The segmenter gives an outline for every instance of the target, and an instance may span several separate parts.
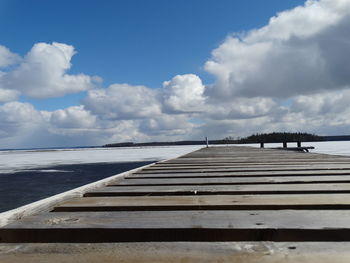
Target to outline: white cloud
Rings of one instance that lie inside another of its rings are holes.
[[[50,120],[51,124],[56,127],[63,128],[91,128],[96,127],[96,116],[91,115],[88,111],[86,111],[82,105],[80,106],[74,106],[64,109],[57,110],[51,113]]]
[[[174,77],[169,81],[165,81],[163,84],[163,100],[164,106],[166,111],[175,112],[194,112],[203,110],[203,106],[205,102],[205,98],[203,95],[205,88],[201,80],[198,76],[191,74],[187,74],[183,75],[178,75]]]
[[[280,106],[273,99],[267,98],[234,98],[229,102],[224,102],[226,101],[219,102],[215,100],[210,103],[206,105],[206,112],[205,116],[212,119],[221,120],[228,119],[226,120],[243,119],[247,119],[265,116],[271,114],[273,114],[282,110]]]
[[[164,114],[164,115],[152,118],[145,119],[141,121],[140,127],[140,131],[147,135],[151,137],[154,136],[157,141],[162,140],[175,140],[179,139],[180,140],[189,137],[196,125],[189,122],[189,117],[185,115],[168,115]]]
[[[268,25],[256,30],[252,30],[247,36],[245,40],[248,42],[259,42],[267,40],[275,40],[279,41],[284,40],[289,40],[294,37],[306,38],[314,35],[338,23],[344,16],[349,14],[350,1],[344,0],[307,0],[304,6],[299,6],[293,9],[282,12],[270,19]]]
[[[16,135],[26,131],[26,129],[31,129],[39,125],[42,121],[42,117],[40,113],[34,109],[32,105],[28,103],[14,102],[9,102],[0,106],[0,137],[12,137]]]
[[[120,120],[122,121],[111,122],[107,125],[112,126],[107,129],[106,130],[106,134],[104,138],[103,143],[126,142],[142,142],[146,141],[150,138],[149,135],[143,133],[139,128],[139,124],[140,120]]]
[[[126,84],[114,84],[105,89],[98,89],[90,90],[86,99],[84,99],[83,103],[88,110],[97,115],[102,119],[116,120],[129,119],[137,119],[159,115],[161,112],[161,106],[157,98],[157,91],[143,86],[134,86]]]
[[[21,62],[18,67],[10,71],[0,75],[0,89],[7,89],[16,90],[29,97],[42,99],[45,98],[62,96],[69,93],[75,93],[87,90],[94,87],[95,78],[83,74],[71,75],[66,73],[71,67],[71,59],[75,53],[74,47],[69,45],[55,42],[51,44],[43,43],[36,43]]]
[[[19,92],[15,90],[5,89],[0,89],[0,102],[4,102],[15,101],[19,95]]]
[[[323,90],[342,89],[350,86],[350,58],[349,47],[350,37],[347,32],[350,24],[350,2],[342,0],[321,0],[319,1],[307,1],[304,6],[283,12],[272,18],[267,26],[249,32],[240,36],[231,36],[226,39],[223,44],[213,51],[211,60],[206,63],[205,69],[217,77],[217,82],[207,88],[206,95],[230,101],[233,97],[279,97],[286,98],[301,94],[312,94]]]
[[[9,49],[1,45],[0,46],[0,68],[2,67],[6,67],[11,65],[19,61],[20,59],[20,57],[16,54],[12,53]]]
[[[341,124],[345,125],[350,125],[350,120],[348,117],[350,114],[350,109],[348,106],[350,102],[350,90],[344,90],[342,91],[337,91],[325,92],[325,93],[306,96],[299,96],[295,98],[291,106],[290,111],[295,114],[298,114],[304,118],[310,120],[318,120],[323,123],[319,126],[336,126]],[[350,132],[350,126],[349,128],[349,134]]]
[[[0,105],[0,142],[1,148],[20,148],[43,147],[56,147],[63,146],[68,147],[90,145],[102,145],[108,142],[125,141],[145,140],[149,137],[138,130],[139,123],[133,120],[117,121],[105,121],[97,119],[97,117],[92,115],[81,106],[75,106],[51,112],[43,111],[37,111],[30,103],[12,102]]]

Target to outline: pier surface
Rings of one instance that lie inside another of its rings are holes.
[[[40,211],[12,222],[0,228],[0,262],[135,262],[322,262],[350,262],[350,157],[245,147],[208,147],[178,158],[157,163],[111,181],[104,187],[90,188],[79,197],[69,198],[44,211]]]

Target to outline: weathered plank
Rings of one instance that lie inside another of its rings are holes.
[[[350,183],[350,175],[334,176],[309,176],[305,175],[303,176],[286,176],[264,177],[237,177],[209,178],[205,177],[199,178],[156,178],[135,178],[131,180],[129,176],[128,179],[126,179],[110,184],[110,186],[125,186],[129,185],[142,186],[167,185],[218,185],[223,184],[223,185],[246,184],[276,184],[283,183],[281,184],[310,183]]]
[[[141,211],[164,210],[232,210],[277,209],[308,209],[312,210],[317,209],[350,209],[350,195],[346,194],[311,194],[307,196],[295,194],[285,194],[283,195],[216,195],[200,196],[196,195],[192,196],[153,196],[113,197],[89,197],[72,199],[56,207],[54,211],[133,211],[137,210]]]
[[[350,193],[350,183],[341,183],[339,184],[333,183],[331,184],[280,184],[270,185],[266,184],[260,185],[212,185],[208,186],[204,185],[192,186],[193,185],[173,186],[137,186],[114,187],[115,186],[104,187],[88,192],[83,196],[126,196],[149,195],[199,195],[222,194],[220,195],[229,194],[277,194],[300,194],[323,193]]]
[[[233,165],[228,164],[224,165],[218,164],[203,164],[201,163],[194,165],[181,164],[181,166],[171,165],[167,166],[163,165],[161,166],[155,165],[143,171],[151,171],[164,170],[164,172],[182,170],[195,170],[192,172],[199,172],[197,170],[207,170],[211,171],[216,172],[215,170],[225,170],[223,171],[231,170],[235,171],[236,170],[248,169],[248,171],[253,170],[260,170],[264,171],[265,170],[270,171],[270,170],[274,171],[274,169],[281,170],[289,170],[293,171],[294,169],[301,170],[325,169],[332,170],[336,170],[343,169],[350,170],[350,160],[348,164],[344,163],[340,163],[326,164],[325,163],[319,164],[313,164],[309,163],[305,164],[256,164],[258,163],[250,164],[241,164]]]
[[[237,169],[242,170],[240,169],[260,170],[258,169],[267,170],[274,169],[293,170],[297,169],[300,170],[304,169],[311,170],[318,169],[316,170],[323,169],[330,170],[334,169],[337,170],[341,169],[345,169],[350,170],[350,164],[339,164],[334,164],[277,164],[268,165],[264,164],[260,164],[242,165],[241,164],[235,165],[222,165],[218,166],[208,165],[199,165],[185,166],[179,165],[177,166],[153,165],[149,167],[142,170],[142,172],[155,171],[160,171],[169,172],[182,170],[186,171],[191,170],[233,170]]]
[[[194,159],[188,158],[183,159],[179,158],[160,162],[157,163],[157,165],[180,165],[178,164],[186,165],[209,164],[207,165],[234,164],[244,164],[248,165],[253,164],[265,164],[282,163],[287,164],[292,163],[290,164],[300,163],[298,164],[309,163],[315,164],[322,163],[349,163],[350,157],[335,158],[331,156],[327,158],[306,158],[308,157],[296,159],[290,158],[277,158],[273,159],[269,158],[264,158],[264,155],[261,155],[260,158],[255,157],[245,158],[240,157],[228,159],[226,158],[192,158]]]
[[[344,170],[332,170],[328,171],[326,170],[320,171],[310,170],[306,171],[261,171],[239,172],[206,172],[200,173],[202,172],[184,173],[147,173],[137,172],[125,177],[129,179],[138,178],[200,178],[205,177],[209,178],[228,177],[263,177],[286,176],[309,175],[325,176],[342,175],[350,175],[350,171]]]
[[[183,241],[307,241],[350,241],[350,211],[318,210],[307,211],[295,210],[266,211],[262,210],[240,211],[173,211],[131,212],[101,212],[49,213],[38,216],[33,216],[22,219],[22,222],[11,224],[0,229],[0,238],[4,243],[19,242],[102,242]]]
[[[267,167],[255,168],[251,167],[243,168],[228,168],[224,167],[218,168],[211,168],[189,169],[190,168],[182,169],[154,169],[152,170],[144,169],[137,174],[150,174],[165,173],[169,174],[178,173],[205,173],[220,172],[224,173],[233,172],[237,173],[238,172],[256,172],[263,171],[267,172],[278,171],[282,172],[285,171],[291,172],[298,171],[341,171],[345,172],[350,173],[350,167],[335,167],[331,168],[323,167],[325,168],[315,167],[304,167]]]
[[[4,244],[0,245],[0,262],[5,263],[13,263],[24,262],[28,263],[49,262],[83,263],[102,262],[109,262],[158,263],[162,262],[175,263],[192,263],[196,262],[207,263],[211,262],[230,263],[234,262],[239,263],[275,263],[279,262],[288,263],[348,263],[350,256],[350,242],[145,242],[143,243],[97,243],[93,244],[71,243],[54,243],[10,244]]]
[[[143,243],[126,243],[78,244],[74,243],[34,244],[19,244],[15,246],[11,244],[6,244],[0,245],[0,262],[5,263],[11,263],[24,262],[28,263],[49,262],[83,263],[100,262],[113,262],[154,263],[167,262],[171,263],[198,262],[205,263],[210,262],[233,263],[231,262],[244,263],[274,263],[278,262],[293,263],[348,263],[350,256],[350,242],[344,242],[239,242],[147,242]]]
[[[327,156],[323,156],[318,154],[314,154],[306,155],[307,153],[299,153],[287,152],[279,150],[274,151],[273,154],[267,150],[260,151],[254,148],[255,151],[249,152],[239,152],[223,153],[217,154],[213,153],[201,154],[190,154],[186,156],[177,159],[181,160],[194,159],[200,160],[201,159],[210,158],[219,160],[220,159],[232,159],[234,158],[238,160],[245,160],[250,159],[250,157],[254,159],[258,159],[258,155],[263,154],[262,159],[267,159],[271,158],[280,159],[291,159],[295,160],[300,159],[323,159],[325,160],[331,157]],[[337,158],[332,156],[331,159]],[[344,156],[341,157],[344,158]]]

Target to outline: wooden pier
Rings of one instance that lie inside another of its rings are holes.
[[[50,208],[11,222],[0,228],[0,262],[119,262],[291,262],[350,262],[350,157],[246,147],[208,147],[178,158],[157,163],[110,182],[107,186],[88,190],[80,197],[64,200]]]

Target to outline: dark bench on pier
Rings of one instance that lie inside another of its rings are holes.
[[[314,149],[316,148],[312,146],[307,146],[305,147],[278,147],[274,149],[278,149],[285,150],[296,151],[305,152],[309,152],[309,150]]]
[[[301,146],[301,142],[299,140],[297,143],[297,147],[289,147],[287,146],[287,142],[283,142],[283,147],[277,147],[273,149],[289,150],[292,151],[309,152],[309,150],[314,149],[316,148],[312,146]],[[260,142],[260,148],[264,148],[264,143],[262,142]]]

